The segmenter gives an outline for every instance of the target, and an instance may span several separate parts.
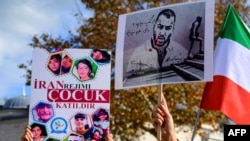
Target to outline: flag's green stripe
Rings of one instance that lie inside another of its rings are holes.
[[[235,10],[231,5],[229,5],[226,16],[224,20],[220,34],[220,37],[223,38],[227,38],[233,40],[237,42],[245,47],[250,50],[250,31],[246,24],[245,23],[240,17]]]

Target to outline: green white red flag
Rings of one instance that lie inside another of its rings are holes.
[[[234,9],[233,6],[229,5],[220,34],[215,51],[214,58],[214,73],[213,82],[207,82],[202,98],[200,106],[202,109],[211,110],[219,110],[227,116],[237,124],[250,124],[250,30]]]

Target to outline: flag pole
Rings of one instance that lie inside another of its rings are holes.
[[[163,86],[164,85],[160,84],[158,86],[158,106],[161,102],[162,96],[162,92]],[[162,140],[161,135],[161,126],[158,126],[157,129],[157,141],[161,141]]]
[[[197,127],[199,121],[201,109],[199,107],[198,110],[196,118],[194,127],[192,135],[191,141],[193,141],[196,133]]]

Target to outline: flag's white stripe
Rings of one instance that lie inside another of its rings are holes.
[[[246,48],[240,44],[232,40],[224,38],[219,38],[215,54],[214,63],[214,75],[222,75],[229,78],[230,79],[249,92],[250,92],[250,50]]]

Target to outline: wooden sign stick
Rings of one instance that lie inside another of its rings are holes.
[[[158,86],[158,104],[162,103],[161,102],[162,96],[162,92],[163,86],[164,85],[160,84]],[[161,135],[161,126],[158,126],[157,129],[157,141],[161,141],[162,140]]]

